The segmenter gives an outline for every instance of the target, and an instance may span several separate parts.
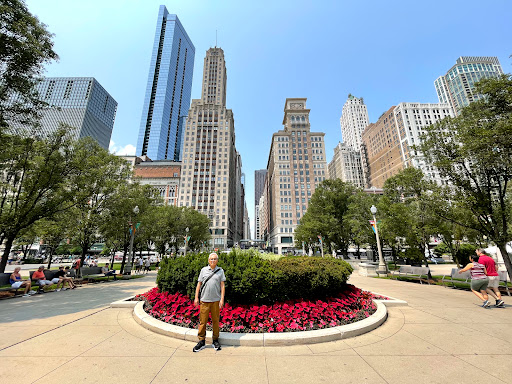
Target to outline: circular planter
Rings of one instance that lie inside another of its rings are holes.
[[[376,312],[366,319],[346,325],[316,330],[292,332],[266,333],[236,333],[220,332],[219,341],[222,345],[243,346],[276,346],[318,343],[339,340],[357,336],[373,330],[380,326],[387,319],[387,311],[386,307],[381,300],[373,300],[377,307]],[[133,315],[135,321],[147,329],[163,335],[194,342],[198,340],[198,330],[169,324],[154,318],[143,310],[144,302],[140,301],[134,306]],[[212,331],[207,331],[206,340],[211,343],[212,337]]]

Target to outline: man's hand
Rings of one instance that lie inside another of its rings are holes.
[[[219,310],[223,310],[222,309],[224,305],[224,300],[220,300],[219,305]]]
[[[195,306],[199,306],[199,299],[197,298],[194,299],[194,304]]]

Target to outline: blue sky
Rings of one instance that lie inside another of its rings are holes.
[[[246,175],[247,202],[251,221],[254,217],[254,170],[266,168],[272,133],[282,129],[283,108],[286,97],[307,97],[312,131],[325,132],[327,160],[331,160],[334,146],[341,140],[339,121],[342,107],[349,93],[365,99],[371,122],[375,122],[383,112],[400,102],[438,102],[433,83],[439,75],[445,74],[459,56],[497,56],[505,72],[511,73],[512,2],[504,0],[490,2],[474,1],[310,1],[224,1],[102,0],[73,1],[65,0],[26,0],[29,10],[40,18],[54,35],[55,49],[61,59],[47,67],[47,76],[94,76],[119,103],[112,138],[112,149],[120,153],[135,149],[159,5],[165,4],[170,13],[177,14],[196,48],[192,98],[200,98],[203,60],[207,49],[215,45],[215,31],[218,30],[218,45],[224,49],[227,67],[227,107],[232,109],[235,117],[236,146],[242,156],[243,170]]]

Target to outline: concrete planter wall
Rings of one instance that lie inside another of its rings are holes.
[[[344,339],[356,336],[372,331],[384,323],[387,317],[387,312],[386,305],[408,305],[404,301],[394,299],[390,300],[374,300],[378,310],[371,316],[363,320],[350,324],[318,330],[294,332],[270,333],[232,333],[220,332],[219,342],[224,345],[241,346],[275,346],[305,344],[319,343]],[[145,328],[154,332],[179,339],[193,341],[197,341],[197,329],[193,329],[176,326],[161,321],[154,318],[144,311],[144,302],[135,302],[131,301],[129,305],[133,307],[133,316],[136,322]],[[212,342],[212,332],[207,330],[207,342]]]

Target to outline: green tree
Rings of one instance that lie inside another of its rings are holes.
[[[83,188],[83,180],[88,178],[88,169],[83,166],[89,154],[77,150],[81,145],[68,139],[66,129],[61,129],[43,139],[8,135],[4,135],[1,141],[2,149],[0,156],[0,243],[5,240],[5,246],[0,265],[0,272],[3,272],[14,241],[22,231],[27,229],[37,221],[44,218],[51,219],[56,215],[69,209],[84,200]]]
[[[39,100],[39,96],[35,90],[34,86],[41,76],[43,72],[45,64],[59,58],[53,50],[52,35],[46,30],[46,26],[30,13],[23,0],[3,0],[0,5],[0,130],[6,128],[9,121],[15,120],[30,124],[36,118],[40,109],[45,103]]]
[[[47,268],[50,269],[54,253],[61,242],[65,237],[67,220],[64,221],[65,215],[57,215],[54,220],[42,219],[33,224],[33,230],[46,247],[45,256],[48,260],[48,264]]]
[[[192,208],[188,207],[162,206],[157,208],[154,227],[158,229],[154,235],[154,240],[156,248],[160,254],[164,254],[169,250],[173,249],[177,253],[181,247],[185,245],[186,228],[190,228],[188,234],[190,238],[188,245],[191,249],[196,250],[200,249],[201,245],[210,239],[209,224],[209,220],[207,216],[196,211]]]
[[[388,243],[397,247],[406,247],[406,257],[424,262],[428,266],[425,256],[430,239],[438,233],[439,225],[439,218],[426,208],[429,195],[435,186],[424,178],[422,171],[416,168],[409,167],[387,180],[384,185],[384,195],[379,203],[379,211],[382,218],[382,227],[380,234]]]
[[[378,205],[379,195],[369,194],[366,193],[361,190],[357,190],[357,192],[351,196],[350,195],[348,210],[345,218],[350,228],[352,242],[357,248],[357,253],[359,256],[359,249],[365,245],[370,245],[372,248],[376,248],[376,238],[369,221],[371,217],[370,209],[372,205]]]
[[[321,235],[324,240],[325,252],[331,252],[333,247],[342,251],[344,255],[347,255],[351,237],[350,226],[345,216],[347,214],[351,196],[356,192],[355,187],[338,179],[332,180],[327,179],[323,181],[316,189],[312,197],[307,211],[302,218],[295,232],[296,247],[300,248],[303,241],[309,244],[316,242],[317,236]]]
[[[210,221],[207,216],[190,207],[185,207],[182,209],[181,230],[180,232],[183,239],[187,233],[183,228],[189,228],[188,234],[190,238],[188,242],[188,247],[192,250],[199,251],[203,243],[207,242],[211,238],[209,230]]]
[[[161,199],[157,196],[157,191],[150,186],[136,183],[121,183],[115,191],[106,209],[102,211],[100,220],[99,231],[104,239],[106,244],[114,254],[118,250],[123,250],[122,271],[125,264],[131,235],[129,223],[133,221],[141,222],[141,225],[136,232],[138,238],[141,233],[151,232],[148,230],[154,227],[154,222],[151,218],[155,207],[161,203]],[[139,208],[139,214],[135,215],[134,210],[135,206]]]
[[[87,196],[86,200],[81,197],[68,212],[67,216],[69,235],[77,245],[81,246],[81,265],[84,265],[84,261],[89,248],[101,235],[99,231],[102,215],[109,210],[111,205],[115,203],[116,192],[122,185],[127,183],[131,173],[129,165],[124,159],[109,153],[91,138],[87,137],[80,140],[80,145],[77,150],[83,160],[82,169],[87,170],[87,178],[80,179],[80,186],[81,194]]]
[[[465,107],[457,118],[446,118],[428,128],[419,148],[426,156],[428,161],[437,167],[441,176],[447,179],[450,183],[443,188],[447,199],[471,214],[468,220],[461,221],[451,210],[437,212],[440,216],[461,226],[475,230],[495,243],[501,251],[509,275],[512,279],[512,263],[505,246],[512,238],[510,225],[512,213],[509,182],[512,177],[512,75],[508,74],[497,78],[485,79],[476,84],[476,92],[485,96]]]

